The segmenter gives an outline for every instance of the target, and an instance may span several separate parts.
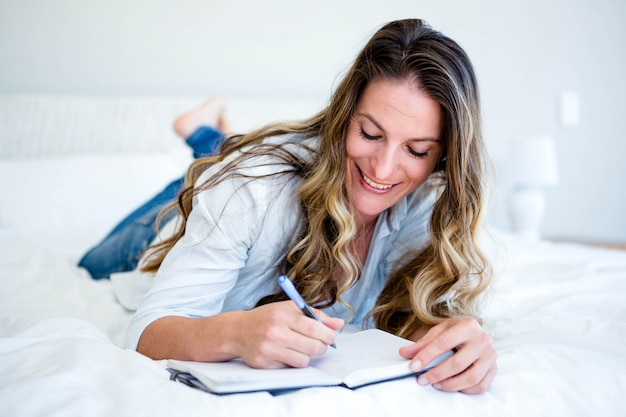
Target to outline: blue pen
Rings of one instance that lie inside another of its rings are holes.
[[[278,283],[287,296],[293,301],[294,301],[298,308],[307,316],[321,323],[323,323],[314,313],[311,309],[306,303],[302,297],[298,292],[290,279],[286,275],[281,275],[278,279]],[[328,346],[335,348],[337,347],[334,343]]]

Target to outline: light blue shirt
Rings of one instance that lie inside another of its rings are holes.
[[[297,193],[301,180],[290,173],[282,173],[286,167],[278,165],[272,157],[264,156],[247,162],[240,172],[248,174],[280,174],[252,179],[238,176],[226,179],[210,190],[201,192],[195,197],[184,235],[174,246],[165,258],[148,292],[130,323],[125,346],[135,349],[142,332],[150,323],[165,316],[206,317],[229,311],[252,309],[261,297],[280,291],[277,280],[280,271],[278,267],[298,233],[301,218]],[[432,181],[428,180],[419,188],[379,216],[370,246],[367,258],[359,279],[341,298],[354,308],[349,310],[338,303],[326,310],[328,314],[339,317],[354,324],[369,328],[372,323],[365,323],[364,318],[373,307],[394,264],[405,254],[419,250],[429,239],[428,226],[437,191]],[[221,164],[208,169],[197,182],[202,182],[218,169]],[[286,141],[295,136],[287,136],[270,141]],[[317,140],[307,139],[314,147]]]

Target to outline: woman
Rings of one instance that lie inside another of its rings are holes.
[[[306,366],[312,356],[322,354],[345,323],[379,327],[417,342],[401,351],[415,370],[451,348],[457,351],[452,358],[422,375],[417,381],[445,391],[484,392],[496,375],[495,351],[476,317],[477,298],[490,282],[489,266],[476,244],[484,202],[482,184],[483,162],[478,91],[472,65],[461,47],[419,20],[400,20],[385,25],[370,39],[337,89],[326,109],[302,123],[276,124],[246,135],[228,137],[216,157],[199,159],[190,166],[178,203],[179,221],[171,237],[153,246],[141,264],[143,271],[156,272],[155,282],[130,324],[127,345],[155,359],[168,358],[218,362],[240,356],[253,367]],[[315,306],[323,324],[307,318],[280,292],[275,279],[282,273],[289,275],[307,302]]]

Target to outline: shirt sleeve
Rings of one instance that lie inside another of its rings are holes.
[[[206,317],[222,312],[225,299],[237,282],[240,271],[246,265],[250,251],[262,229],[266,218],[275,217],[274,212],[268,215],[268,211],[277,209],[290,193],[280,193],[290,178],[291,174],[279,174],[261,178],[235,176],[227,179],[194,197],[193,208],[187,221],[185,234],[168,253],[155,278],[154,282],[129,325],[126,342],[127,347],[135,349],[141,335],[149,324],[160,318],[167,316]]]

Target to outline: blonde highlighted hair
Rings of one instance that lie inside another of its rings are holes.
[[[327,107],[311,118],[300,122],[274,124],[246,135],[230,137],[222,146],[218,156],[195,161],[190,167],[176,205],[181,219],[178,229],[172,237],[151,248],[141,267],[146,271],[156,271],[167,253],[183,233],[194,195],[210,188],[225,177],[239,174],[235,168],[243,159],[271,153],[284,168],[275,176],[288,172],[303,179],[298,194],[302,216],[302,228],[284,259],[283,267],[308,302],[324,308],[340,301],[343,293],[358,280],[361,266],[350,247],[357,233],[348,192],[345,185],[346,165],[345,140],[351,118],[360,96],[369,82],[381,79],[413,82],[440,105],[443,117],[442,138],[445,156],[432,174],[442,179],[441,193],[434,206],[430,223],[430,241],[425,248],[403,255],[400,264],[392,271],[371,315],[377,327],[406,337],[423,325],[433,325],[449,317],[463,315],[477,317],[476,307],[479,296],[489,284],[491,276],[489,264],[478,247],[477,237],[484,212],[485,196],[484,183],[485,159],[482,141],[478,85],[471,62],[458,44],[418,19],[407,19],[388,23],[376,32],[363,49],[336,89]],[[302,141],[296,145],[307,148],[305,158],[280,146],[263,142],[267,137],[297,132],[300,138],[319,136],[319,149],[308,149]],[[210,166],[220,161],[225,165],[218,172],[198,187],[193,187],[199,176]],[[259,304],[285,299],[281,292],[260,299]],[[343,278],[337,286],[337,271]]]

